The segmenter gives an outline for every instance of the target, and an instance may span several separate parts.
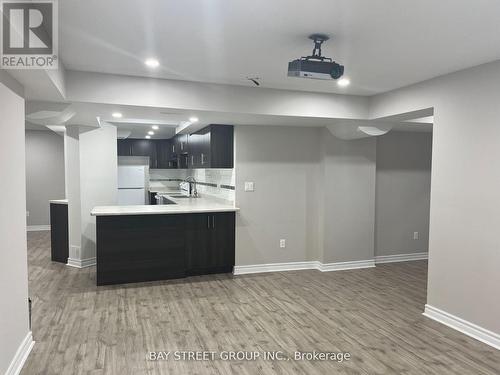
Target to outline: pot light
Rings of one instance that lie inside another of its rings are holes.
[[[350,80],[347,78],[342,78],[337,81],[337,82],[339,86],[344,87],[349,85],[350,84]]]
[[[196,117],[190,117],[189,120],[189,122],[194,123],[199,121],[200,120]]]
[[[156,68],[160,65],[158,60],[153,58],[150,58],[144,61],[145,65],[151,68]]]
[[[159,126],[157,125],[153,125],[152,128],[154,130],[158,130],[159,128]]]
[[[150,135],[146,135],[145,137],[146,139],[150,139],[152,137]]]
[[[154,132],[152,131],[148,131],[149,136],[150,135],[154,135]]]
[[[122,114],[119,112],[114,112],[113,114],[112,112],[112,117],[117,118],[122,118]]]

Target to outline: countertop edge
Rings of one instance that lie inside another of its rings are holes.
[[[68,205],[68,200],[66,199],[62,199],[58,200],[49,200],[49,203],[56,204],[63,204]]]
[[[145,211],[121,212],[94,212],[94,210],[91,211],[91,216],[127,216],[150,215],[160,215],[183,214],[196,213],[219,212],[236,212],[240,210],[240,208],[234,207],[230,207],[226,208],[215,208],[211,209],[207,208],[199,209],[194,208],[190,209],[175,210],[155,211],[143,212]]]

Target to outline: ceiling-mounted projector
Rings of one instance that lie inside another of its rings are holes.
[[[288,65],[288,76],[293,77],[330,80],[340,78],[344,72],[344,66],[337,63],[330,58],[322,56],[321,47],[322,43],[329,39],[328,36],[321,34],[313,34],[308,38],[314,40],[314,47],[312,53],[312,55],[291,61]]]

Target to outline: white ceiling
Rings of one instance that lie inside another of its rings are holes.
[[[181,0],[65,0],[60,2],[60,53],[65,66],[69,69],[197,81],[250,85],[245,76],[259,76],[264,87],[369,95],[386,91],[500,58],[500,34],[498,30],[500,19],[500,1],[496,0],[345,0]],[[310,53],[312,45],[306,36],[315,32],[326,33],[334,37],[324,46],[324,53],[346,66],[346,74],[353,82],[348,88],[340,89],[335,82],[288,78],[286,74],[288,61]],[[150,56],[158,57],[162,66],[155,71],[147,70],[142,61]]]

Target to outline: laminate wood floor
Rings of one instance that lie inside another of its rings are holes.
[[[322,273],[318,271],[297,271],[232,277],[228,275],[194,277],[181,280],[100,287],[95,286],[95,268],[77,269],[50,262],[50,237],[48,232],[31,232],[28,236],[29,278],[30,295],[33,301],[33,333],[36,343],[21,374],[299,374],[500,374],[500,352],[421,315],[426,299],[426,281],[427,265],[425,261],[389,264],[370,269]],[[296,351],[350,352],[352,359],[340,363],[329,361],[271,361],[259,359],[252,361],[237,360],[231,361],[147,361],[149,351],[172,351],[176,350],[211,351],[281,351],[292,355]]]

